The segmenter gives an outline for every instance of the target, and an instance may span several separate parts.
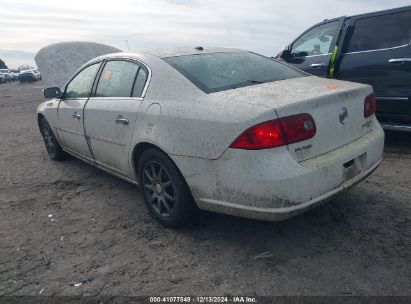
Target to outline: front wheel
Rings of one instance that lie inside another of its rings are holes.
[[[46,148],[49,155],[52,160],[59,161],[65,159],[67,156],[66,152],[64,152],[59,143],[55,137],[52,131],[50,126],[45,118],[42,118],[40,122],[40,130],[45,143]]]
[[[145,202],[152,216],[159,222],[166,227],[175,228],[181,227],[186,225],[191,221],[195,220],[198,216],[199,211],[193,199],[190,191],[182,175],[174,163],[170,160],[168,156],[156,149],[150,149],[143,152],[138,163],[138,175],[140,184],[142,189]]]

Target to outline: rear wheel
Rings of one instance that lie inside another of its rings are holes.
[[[138,169],[139,182],[143,191],[144,199],[152,216],[164,226],[174,228],[185,226],[191,221],[197,218],[198,214],[198,209],[193,199],[189,189],[182,175],[174,163],[163,153],[155,149],[151,149],[144,151],[139,160]]]
[[[40,130],[45,143],[46,148],[49,155],[52,160],[59,161],[64,159],[68,156],[67,155],[63,150],[55,137],[53,132],[52,131],[50,126],[45,118],[42,118],[40,122]]]

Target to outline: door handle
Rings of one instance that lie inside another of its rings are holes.
[[[74,112],[74,114],[72,116],[73,119],[75,119],[79,120],[81,117],[82,116],[77,113],[78,112]]]
[[[119,116],[115,119],[115,123],[120,124],[127,125],[129,124],[129,120],[125,118],[121,115]]]
[[[388,60],[389,63],[400,63],[411,62],[411,58],[396,58]]]
[[[318,68],[325,67],[325,63],[314,63],[310,65],[312,68]]]

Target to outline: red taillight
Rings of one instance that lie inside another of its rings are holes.
[[[303,114],[295,115],[269,121],[258,124],[246,130],[230,145],[230,148],[251,150],[266,149],[282,146],[291,143],[293,143],[311,138],[315,135],[316,131],[315,123],[311,115],[305,113]]]
[[[282,124],[287,141],[288,144],[297,142],[305,140],[313,137],[316,133],[316,126],[314,121],[311,115],[305,113],[303,114],[295,115],[282,118],[280,120]]]
[[[265,149],[272,148],[280,146],[285,145],[284,137],[282,133],[282,128],[280,124],[279,120],[273,120],[265,122],[256,125],[248,129],[241,134],[230,146],[231,148],[240,149],[246,149],[250,150],[259,149]]]
[[[364,105],[364,118],[367,118],[374,114],[376,111],[376,99],[373,93],[365,98]]]

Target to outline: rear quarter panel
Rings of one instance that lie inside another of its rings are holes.
[[[161,113],[160,117],[156,117],[152,113],[147,112],[148,106],[152,104],[152,100],[148,100],[141,106],[141,110],[138,116],[138,120],[133,142],[150,142],[158,146],[169,154],[175,155],[196,157],[210,159],[218,159],[234,140],[244,131],[251,126],[260,122],[276,118],[275,110],[247,104],[231,102],[228,103],[222,100],[215,100],[208,98],[196,98],[191,100],[182,100],[170,99],[163,102],[155,101],[161,106]]]

